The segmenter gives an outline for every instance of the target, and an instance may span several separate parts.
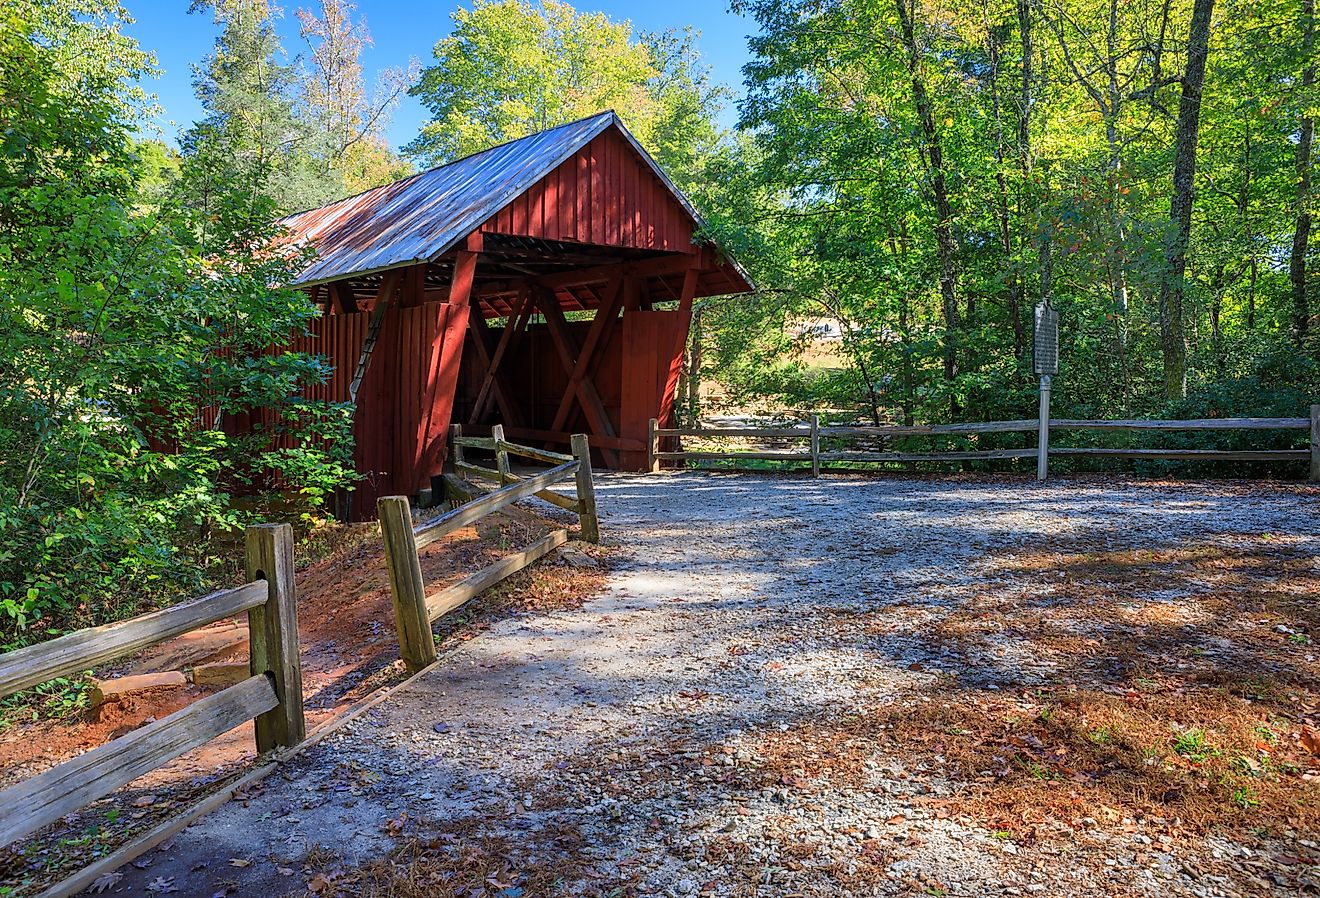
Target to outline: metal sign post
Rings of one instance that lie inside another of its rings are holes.
[[[1035,373],[1040,376],[1037,466],[1037,481],[1045,481],[1048,474],[1048,460],[1051,378],[1058,373],[1058,313],[1046,303],[1036,305],[1033,350],[1033,365]]]

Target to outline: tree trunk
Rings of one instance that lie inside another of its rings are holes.
[[[997,198],[997,211],[999,235],[1007,276],[1007,304],[1009,314],[1014,326],[1014,353],[1020,359],[1024,350],[1024,342],[1020,324],[1023,288],[1021,275],[1014,257],[1013,230],[1008,181],[1005,169],[1009,153],[1006,148],[999,80],[1001,56],[999,39],[990,23],[987,10],[986,19],[990,65],[989,76],[994,121]]]
[[[941,141],[936,127],[931,103],[921,71],[920,50],[916,42],[912,14],[907,5],[907,0],[896,0],[911,82],[912,97],[920,122],[924,142],[923,153],[927,166],[936,215],[935,231],[940,269],[939,280],[946,333],[944,343],[944,378],[952,382],[958,374],[957,333],[959,326],[959,310],[957,305],[955,262],[956,248],[952,232],[952,213],[946,181]],[[955,398],[951,403],[951,413],[955,415],[960,411]]]
[[[1018,23],[1022,57],[1018,117],[1018,158],[1022,181],[1021,196],[1026,197],[1026,208],[1019,207],[1019,220],[1023,233],[1019,245],[1026,245],[1025,236],[1034,225],[1038,216],[1038,206],[1031,180],[1033,164],[1030,139],[1030,120],[1032,96],[1033,54],[1031,11],[1031,0],[1017,0]],[[1021,304],[1025,291],[1023,278],[1016,278],[1018,307],[1010,309],[1013,319],[1015,357],[1021,359],[1025,354],[1027,342],[1025,324]]]
[[[1299,139],[1295,151],[1297,217],[1289,268],[1292,299],[1293,336],[1298,349],[1304,348],[1308,334],[1310,312],[1307,286],[1307,258],[1312,220],[1310,209],[1311,172],[1310,165],[1315,126],[1314,118],[1306,111],[1300,121]],[[1301,105],[1303,110],[1309,110],[1311,90],[1315,82],[1316,68],[1313,62],[1315,0],[1303,0],[1303,56],[1305,64],[1301,82]]]
[[[1165,273],[1161,286],[1159,309],[1166,397],[1178,400],[1186,395],[1186,343],[1183,325],[1183,306],[1186,278],[1186,259],[1189,241],[1196,169],[1196,152],[1199,134],[1199,119],[1214,0],[1195,0],[1189,33],[1187,62],[1183,78],[1175,143],[1175,159],[1170,207],[1170,233],[1166,242]]]

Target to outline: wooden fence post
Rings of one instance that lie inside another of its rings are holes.
[[[456,423],[450,425],[449,429],[450,439],[450,458],[457,471],[456,465],[465,464],[465,457],[463,447],[458,443],[458,439],[462,437],[462,425]]]
[[[401,655],[409,671],[416,672],[434,662],[437,656],[425,599],[425,589],[413,529],[411,511],[406,497],[392,496],[378,498],[377,507],[390,583],[397,632]]]
[[[1048,475],[1048,462],[1050,427],[1050,409],[1051,375],[1044,374],[1040,376],[1038,423],[1037,469],[1037,481],[1042,482],[1046,480]]]
[[[261,754],[280,746],[293,746],[304,740],[306,733],[303,700],[294,573],[293,530],[289,524],[263,524],[248,527],[245,532],[245,563],[247,580],[251,582],[264,579],[268,590],[265,604],[248,611],[250,671],[253,676],[265,675],[271,678],[279,705],[255,718],[256,750]]]
[[[1310,409],[1310,460],[1309,481],[1320,481],[1320,404],[1311,404]]]
[[[811,425],[810,447],[812,470],[812,478],[819,478],[820,474],[820,446],[819,423],[819,415],[813,414],[810,421]]]
[[[581,538],[589,542],[600,543],[600,534],[591,463],[589,442],[586,434],[573,434],[571,438],[572,452],[579,464],[576,474],[576,482]]]
[[[492,437],[495,442],[496,467],[499,474],[499,481],[501,486],[511,483],[509,457],[507,450],[501,448],[500,444],[506,441],[502,424],[492,426]]]
[[[659,438],[656,432],[658,428],[658,419],[650,418],[648,426],[646,469],[647,473],[654,473],[659,471],[659,465],[656,455],[659,450]]]

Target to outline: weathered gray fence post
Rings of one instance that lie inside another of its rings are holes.
[[[465,457],[463,448],[458,441],[462,436],[462,425],[456,423],[450,425],[449,429],[450,441],[450,461],[457,471],[457,466],[465,463]]]
[[[501,487],[511,482],[509,456],[508,451],[500,447],[505,441],[504,429],[500,423],[492,427],[492,437],[495,443],[496,466],[499,475]]]
[[[811,427],[810,444],[810,448],[812,471],[812,478],[819,478],[820,474],[820,449],[819,416],[813,413],[810,420]]]
[[[1046,481],[1048,474],[1048,458],[1050,431],[1050,405],[1051,375],[1045,373],[1040,377],[1037,461],[1037,481]]]
[[[659,450],[659,438],[657,434],[658,426],[658,419],[650,418],[648,426],[646,469],[647,473],[656,473],[659,469],[659,463],[656,455]]]
[[[410,672],[416,672],[433,663],[437,656],[426,605],[425,590],[413,529],[410,507],[406,496],[379,497],[377,504],[379,522],[382,535],[401,656]]]
[[[262,524],[248,527],[245,532],[245,565],[248,582],[265,579],[268,591],[266,604],[248,611],[250,671],[253,676],[269,676],[280,704],[255,718],[256,751],[263,753],[280,746],[293,746],[304,740],[306,733],[303,700],[294,573],[293,531],[289,524]]]
[[[584,434],[573,434],[571,438],[572,453],[580,464],[575,475],[581,538],[597,544],[600,540],[600,535],[588,437]]]
[[[1320,404],[1311,404],[1310,409],[1310,460],[1309,481],[1320,481]]]

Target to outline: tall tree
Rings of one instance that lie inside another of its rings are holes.
[[[1214,5],[1214,0],[1195,0],[1192,13],[1176,134],[1172,193],[1170,201],[1170,232],[1167,242],[1165,259],[1166,271],[1161,283],[1159,306],[1164,375],[1166,395],[1171,399],[1183,398],[1187,389],[1186,340],[1184,334],[1183,311],[1186,284],[1187,254],[1190,237],[1202,97]]]
[[[956,291],[956,258],[957,249],[953,235],[953,215],[947,183],[943,148],[923,70],[923,54],[918,44],[914,25],[915,7],[913,0],[895,0],[899,21],[902,44],[906,54],[912,101],[917,113],[922,139],[922,159],[926,168],[930,194],[935,208],[934,230],[939,260],[939,287],[943,302],[945,330],[944,373],[946,380],[953,381],[958,374],[957,335],[959,324],[959,310]],[[957,402],[953,399],[953,407],[956,413]]]
[[[313,157],[314,130],[296,114],[299,80],[280,43],[268,0],[193,0],[192,12],[210,11],[220,31],[211,54],[194,69],[194,87],[207,115],[180,136],[185,155],[206,156],[213,165],[223,165],[223,171],[212,172],[224,182],[238,181],[253,184],[253,191],[273,198],[281,211],[294,211],[314,206],[343,194],[338,178],[328,177]],[[204,184],[197,201],[205,203],[210,199]]]
[[[614,22],[601,13],[579,13],[567,3],[547,0],[541,5],[524,0],[476,0],[472,8],[455,11],[453,32],[434,46],[435,64],[425,69],[412,92],[432,114],[417,138],[405,147],[405,152],[432,163],[445,161],[614,107],[643,142],[651,143],[660,105],[650,86],[658,73],[647,46],[635,38],[629,22]]]
[[[276,235],[270,202],[195,154],[181,161],[176,181],[174,161],[134,138],[149,120],[145,96],[138,83],[154,69],[150,57],[127,35],[121,9],[100,0],[11,0],[0,14],[0,343],[0,610],[0,648],[138,611],[170,596],[170,586],[189,593],[203,585],[204,532],[239,526],[247,516],[230,498],[231,489],[256,486],[258,474],[273,466],[301,497],[310,500],[343,481],[344,432],[337,409],[300,400],[301,388],[325,375],[320,361],[297,354],[270,354],[316,312],[302,292],[271,286],[288,282],[301,259],[268,251]],[[232,440],[216,425],[221,414],[276,409],[282,450],[260,438]],[[210,193],[205,207],[184,200],[202,166]]]
[[[337,175],[347,193],[354,193],[409,175],[411,167],[391,151],[383,136],[393,110],[420,75],[420,64],[414,59],[405,67],[392,67],[379,72],[374,93],[368,95],[360,59],[362,51],[373,44],[365,19],[355,18],[356,6],[348,0],[321,0],[319,11],[300,8],[297,12],[301,36],[308,49],[300,85],[303,115],[312,126],[312,151],[327,177]]]
[[[1315,127],[1311,94],[1316,82],[1315,45],[1315,0],[1303,0],[1301,7],[1302,53],[1301,96],[1302,110],[1295,153],[1297,214],[1289,266],[1292,302],[1292,324],[1294,340],[1298,348],[1304,348],[1307,340],[1310,315],[1308,288],[1308,265],[1309,239],[1312,222],[1311,203],[1311,166]]]

